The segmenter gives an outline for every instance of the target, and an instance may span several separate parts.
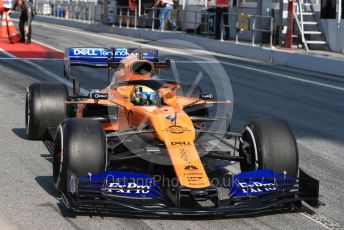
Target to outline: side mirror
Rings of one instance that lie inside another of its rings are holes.
[[[213,100],[215,98],[214,94],[210,93],[206,94],[200,94],[199,99],[206,100]]]

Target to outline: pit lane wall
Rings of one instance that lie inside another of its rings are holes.
[[[261,61],[273,64],[293,67],[311,71],[341,76],[344,76],[344,58],[331,57],[312,53],[307,53],[301,50],[293,51],[286,50],[265,48],[248,44],[240,44],[233,42],[223,42],[216,40],[204,38],[177,32],[161,32],[142,29],[132,29],[113,27],[96,23],[87,23],[48,17],[36,16],[35,21],[50,23],[78,28],[93,32],[114,33],[119,35],[154,41],[156,40],[173,39],[177,39],[189,42],[204,48],[204,49],[209,51]],[[15,18],[20,15],[14,12],[13,17]]]

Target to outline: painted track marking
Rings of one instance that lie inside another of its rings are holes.
[[[9,44],[2,41],[0,41],[0,48],[11,54],[17,58],[30,58],[34,59],[35,58],[60,59],[64,58],[63,52],[45,45],[43,45],[33,40],[31,44],[17,43],[13,44]]]
[[[17,60],[25,63],[33,67],[39,71],[43,73],[47,76],[56,80],[64,84],[70,88],[74,87],[73,86],[73,84],[69,81],[64,78],[61,77],[45,68],[37,64],[36,64],[29,60],[23,59],[15,59],[16,57],[2,49],[0,49],[0,52],[2,52],[9,57],[9,60]],[[80,92],[84,94],[88,94],[89,92],[89,91],[83,88],[80,88]]]
[[[67,29],[61,26],[54,26],[54,29],[58,29],[63,31],[67,31],[79,34],[101,38],[109,40],[123,42],[134,45],[138,47],[142,46],[162,50],[168,53],[172,53],[186,56],[190,56],[196,58],[208,61],[216,61],[218,60],[205,57],[195,57],[189,53],[182,51],[175,50],[171,48],[165,48],[165,47],[146,44],[139,43],[134,41],[130,41],[123,39],[111,37],[106,35],[94,34],[90,32],[81,31],[70,28]],[[338,90],[344,92],[344,87],[341,87],[328,84],[310,80],[299,78],[284,74],[274,72],[260,69],[255,67],[249,67],[244,65],[231,63],[222,61],[218,61],[222,64],[237,67],[262,73],[270,75],[277,77],[283,78],[285,79],[297,81],[320,87],[331,88],[329,89]],[[207,54],[211,56],[212,52],[205,51],[201,51],[202,54],[205,55]],[[49,27],[44,22],[39,24],[44,27]],[[196,53],[198,51],[192,50]],[[189,51],[189,49],[185,49]]]

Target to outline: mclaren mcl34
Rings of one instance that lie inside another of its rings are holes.
[[[230,123],[230,117],[211,117],[211,105],[230,104],[230,99],[216,100],[216,95],[176,81],[165,79],[159,75],[160,70],[167,71],[171,68],[171,60],[160,61],[158,49],[108,48],[67,48],[65,54],[64,72],[66,78],[73,82],[73,88],[70,93],[66,85],[54,83],[33,83],[28,88],[26,98],[26,127],[27,135],[30,139],[51,141],[53,145],[53,179],[56,188],[61,194],[64,205],[76,212],[125,212],[142,213],[225,214],[258,212],[273,209],[288,209],[299,206],[304,202],[312,206],[318,206],[319,182],[299,168],[298,150],[294,135],[286,122],[276,118],[263,118],[249,121],[238,134],[229,130],[209,129],[207,124],[224,118],[228,127]],[[105,88],[84,93],[80,92],[80,76],[74,77],[71,73],[71,66],[86,66],[92,68],[103,68],[108,71],[108,84]],[[214,176],[207,165],[211,161],[226,162],[222,172],[233,164],[236,169],[228,178],[218,174]],[[208,147],[206,141],[218,143],[213,149]],[[186,94],[180,93],[180,89],[188,90],[192,88],[194,92]],[[223,180],[229,183],[217,183],[213,182]]]

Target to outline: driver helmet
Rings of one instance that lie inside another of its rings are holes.
[[[133,97],[133,103],[136,105],[156,105],[157,101],[156,99],[157,97],[157,93],[152,89],[146,86],[135,86]]]

